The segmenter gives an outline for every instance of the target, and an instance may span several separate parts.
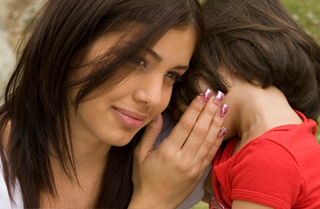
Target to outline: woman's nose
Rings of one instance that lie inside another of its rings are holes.
[[[148,105],[149,106],[155,106],[160,104],[163,98],[162,99],[163,83],[163,76],[158,76],[156,77],[150,77],[143,79],[143,80],[140,84],[136,84],[139,86],[134,93],[133,96],[136,101],[144,103]]]

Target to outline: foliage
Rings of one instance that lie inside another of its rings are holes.
[[[319,0],[281,0],[287,8],[291,13],[297,22],[304,27],[307,31],[313,35],[320,41],[320,4]]]

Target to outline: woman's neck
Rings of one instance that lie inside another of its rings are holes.
[[[104,143],[75,136],[72,140],[72,144],[74,157],[74,171],[69,162],[66,162],[67,168],[69,173],[67,175],[59,162],[57,157],[51,157],[51,163],[55,185],[57,190],[58,198],[56,199],[49,194],[43,193],[41,196],[41,205],[45,207],[66,208],[70,207],[79,208],[88,208],[93,207],[93,202],[98,194],[104,169],[107,162],[109,150],[112,147]]]
[[[108,154],[110,150],[111,146],[107,144],[100,141],[91,140],[88,138],[74,136],[72,140],[72,146],[73,154],[74,166],[76,170],[77,178],[80,175],[86,176],[88,178],[94,178],[97,176],[101,176],[108,159]],[[52,160],[54,168],[60,167],[56,157],[53,157]],[[64,172],[60,169],[55,169],[59,172],[57,173]],[[67,166],[70,168],[72,166]]]

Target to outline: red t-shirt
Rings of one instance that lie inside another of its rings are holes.
[[[239,138],[234,138],[226,142],[219,150],[213,162],[213,168],[212,175],[214,194],[210,202],[210,208],[230,208],[234,199],[249,201],[269,206],[275,208],[297,208],[320,209],[320,148],[315,137],[317,126],[314,120],[308,120],[305,116],[298,112],[299,116],[303,119],[303,123],[298,125],[286,125],[277,127],[270,130],[257,138],[252,140],[234,155],[232,156],[233,150]]]

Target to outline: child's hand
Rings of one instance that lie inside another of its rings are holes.
[[[194,99],[171,133],[159,146],[155,151],[154,145],[162,127],[162,118],[160,114],[157,119],[148,125],[144,134],[135,151],[133,170],[133,177],[134,191],[129,208],[175,208],[181,204],[189,195],[200,181],[206,169],[211,162],[222,141],[223,136],[220,131],[224,119],[217,113],[219,109],[221,100],[219,101],[213,97],[210,98],[211,92],[206,91],[205,94]]]

